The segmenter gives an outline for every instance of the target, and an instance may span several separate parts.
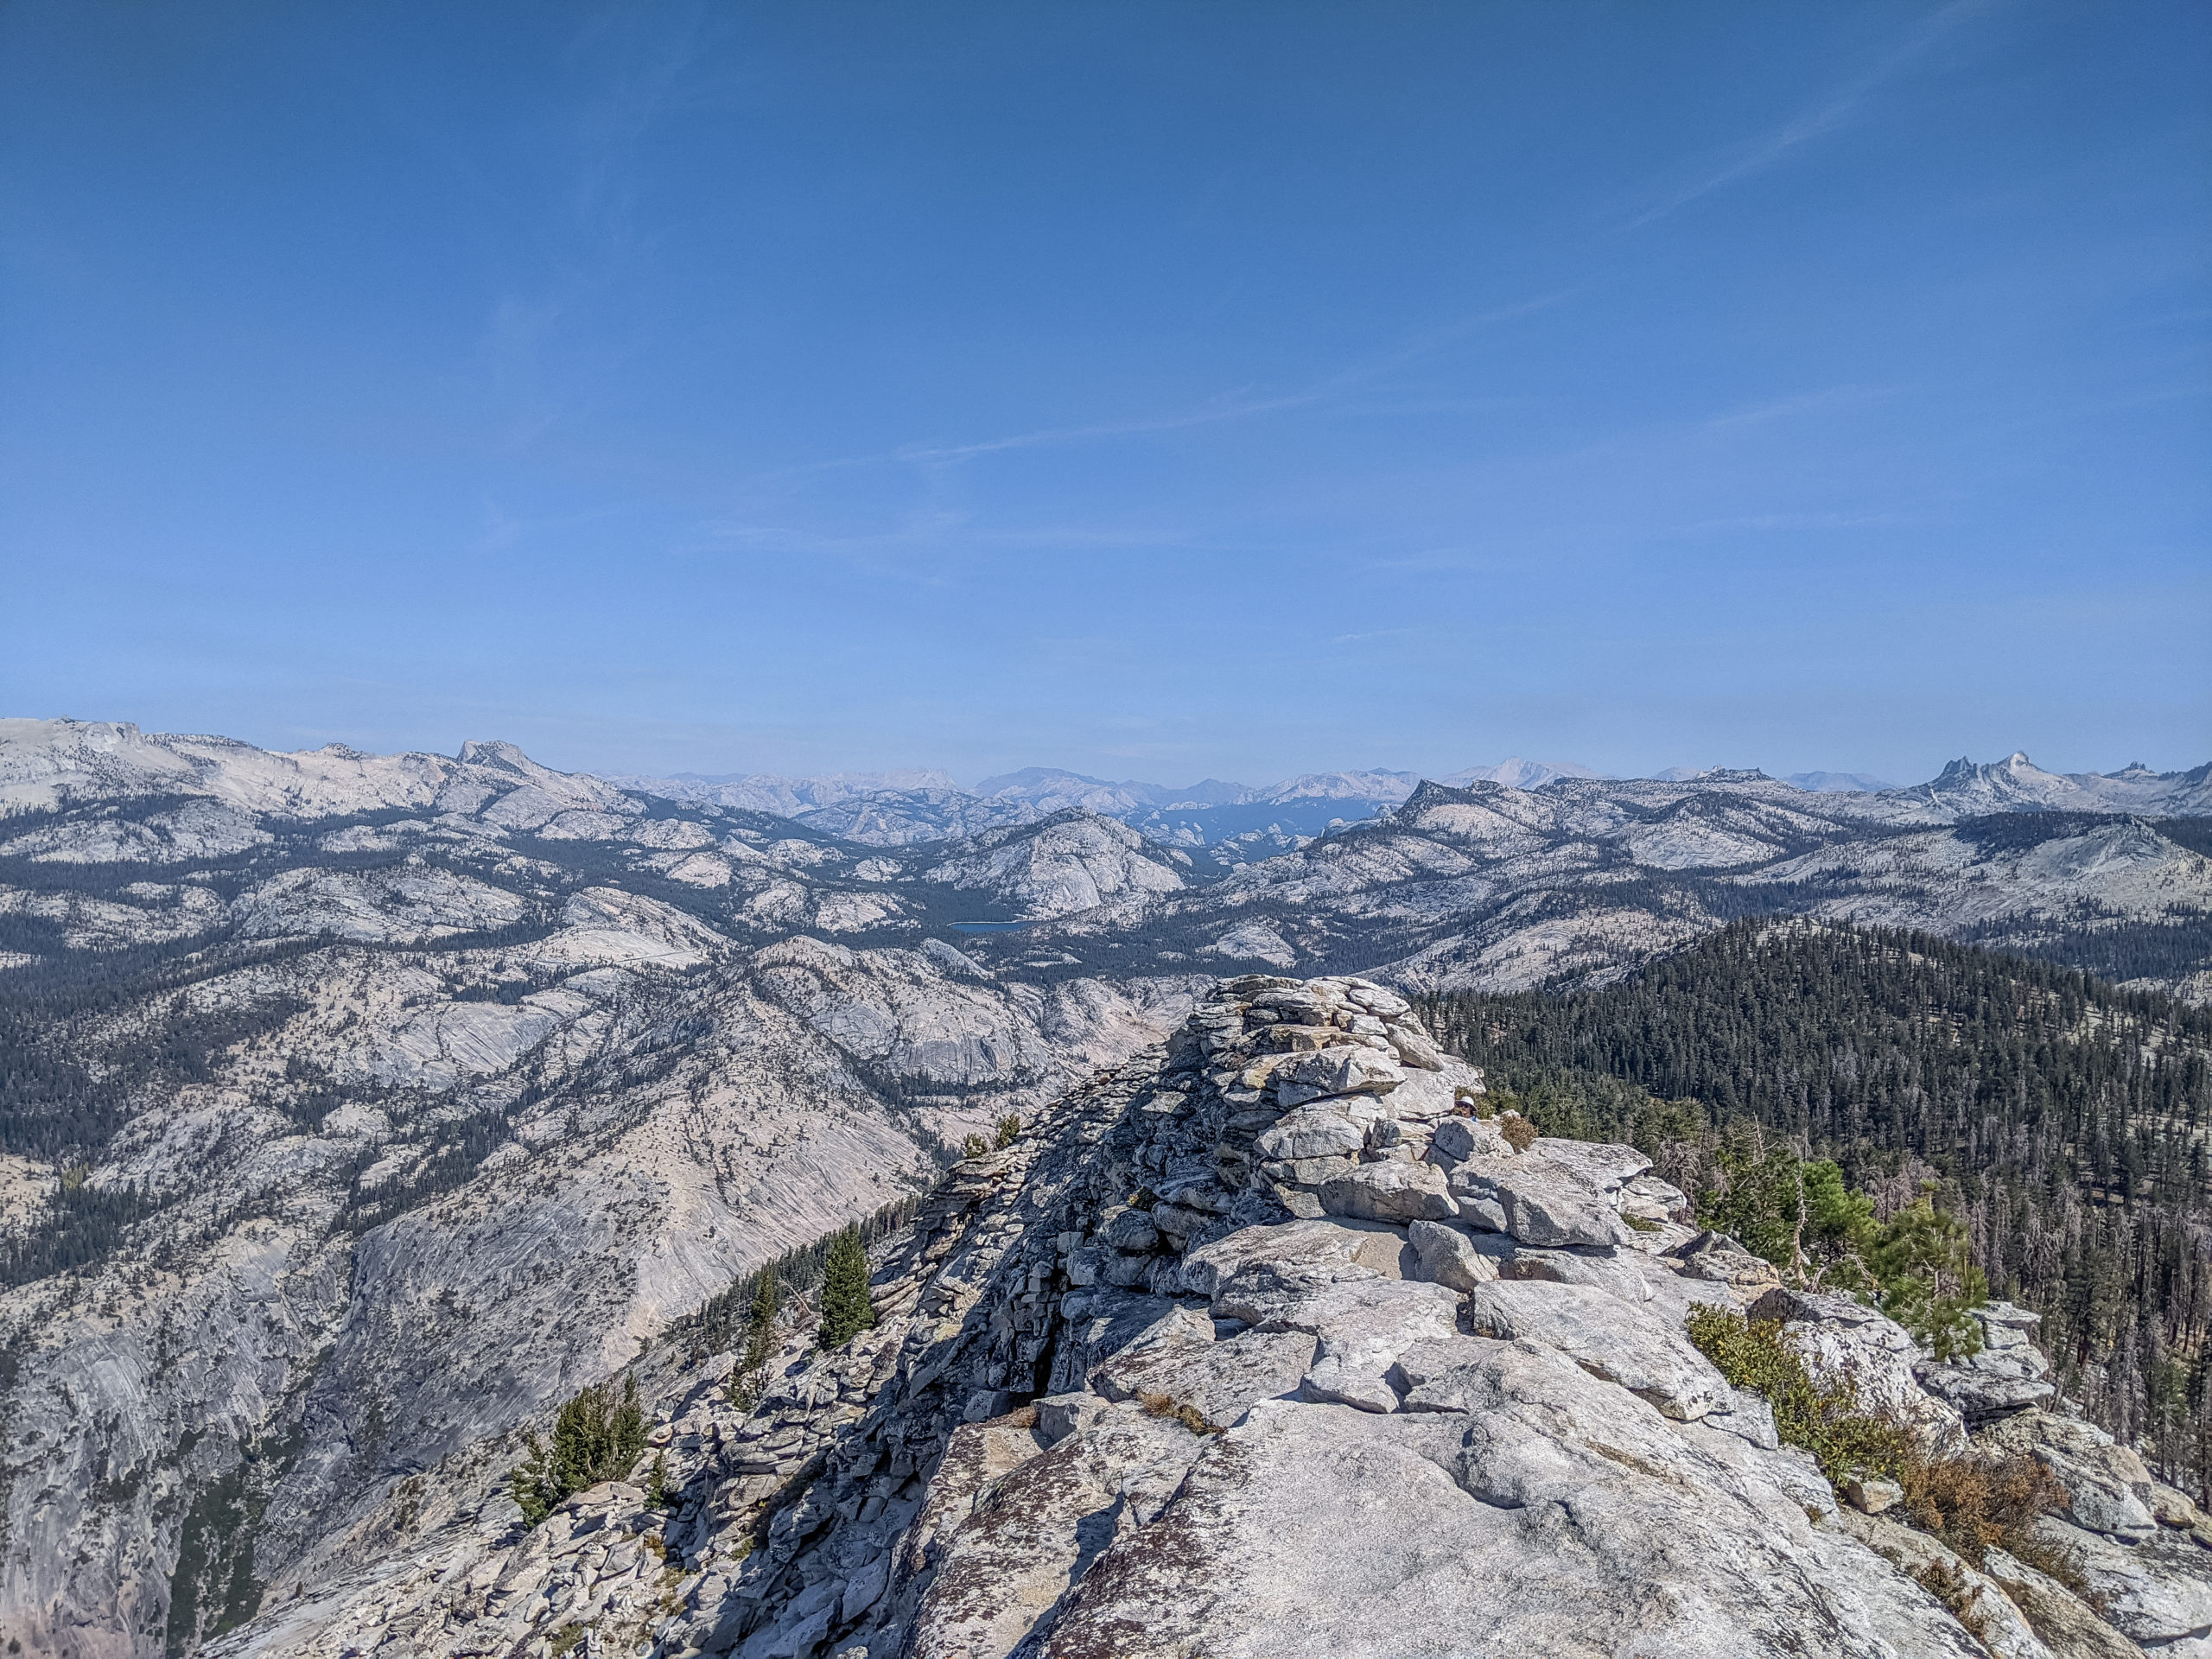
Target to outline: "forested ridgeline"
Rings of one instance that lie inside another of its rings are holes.
[[[1635,1141],[1687,1185],[1709,1169],[1723,1131],[1757,1129],[1836,1161],[1888,1216],[1937,1181],[1939,1204],[1964,1217],[1993,1292],[2038,1310],[2061,1386],[2113,1432],[2149,1443],[2171,1478],[2201,1491],[2212,1483],[2212,1157],[2203,1144],[2212,1115],[2212,1014],[2157,994],[2119,990],[2076,971],[1901,931],[1770,920],[1737,924],[1614,986],[1561,995],[1444,995],[1422,1009],[1440,1039],[1516,1094],[1547,1132]]]

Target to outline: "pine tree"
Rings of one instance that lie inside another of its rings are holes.
[[[773,1356],[776,1348],[775,1333],[781,1306],[780,1279],[772,1265],[762,1270],[757,1279],[751,1306],[748,1326],[748,1338],[744,1363],[748,1373],[764,1369]]]
[[[768,1387],[770,1366],[779,1349],[778,1327],[781,1307],[781,1281],[773,1263],[756,1275],[748,1319],[747,1338],[741,1361],[733,1374],[727,1389],[728,1396],[737,1407],[748,1412],[756,1407]]]
[[[837,1235],[828,1255],[821,1297],[822,1315],[817,1345],[825,1350],[841,1346],[859,1332],[872,1327],[877,1321],[869,1296],[869,1268],[858,1227],[854,1224]]]
[[[1936,1208],[1925,1195],[1885,1224],[1871,1250],[1873,1269],[1884,1286],[1882,1309],[1931,1348],[1938,1361],[1972,1355],[1980,1348],[1980,1332],[1967,1311],[1987,1300],[1986,1281],[1981,1270],[1973,1263],[1965,1227],[1955,1216]]]

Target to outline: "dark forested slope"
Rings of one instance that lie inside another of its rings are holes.
[[[1839,1163],[1887,1210],[1909,1202],[1926,1179],[1941,1183],[1943,1204],[1966,1218],[1993,1292],[2038,1309],[2063,1385],[2106,1425],[2150,1442],[2170,1472],[2202,1491],[2212,1473],[2212,1220],[2205,1136],[2212,1109],[2212,1014],[2159,995],[2119,990],[2078,972],[1909,933],[1796,923],[1738,923],[1614,986],[1560,995],[1447,995],[1423,1010],[1448,1045],[1529,1099],[1547,1128],[1651,1141],[1695,1122],[1754,1122]],[[1654,1100],[1697,1102],[1695,1112],[1656,1107]]]

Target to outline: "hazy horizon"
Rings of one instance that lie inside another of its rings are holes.
[[[1422,765],[1388,766],[1357,759],[1339,764],[1307,765],[1267,775],[1089,771],[1051,762],[1031,761],[995,772],[959,769],[924,761],[889,766],[824,766],[801,772],[765,768],[715,770],[683,765],[658,770],[620,765],[568,765],[559,755],[517,743],[531,760],[560,770],[615,778],[653,778],[712,784],[750,778],[817,779],[884,777],[902,773],[942,773],[965,792],[1028,771],[1068,774],[1099,785],[1136,785],[1173,789],[1208,783],[1230,783],[1261,790],[1299,778],[1343,772],[1385,772],[1437,781],[1464,772],[1522,762],[1560,767],[1586,766],[1577,757],[1516,753]],[[1901,788],[1930,781],[1955,760],[1993,765],[2021,752],[2040,770],[2056,774],[2115,773],[2139,762],[2162,772],[2186,772],[2205,764],[2206,759],[2162,766],[2137,756],[2088,766],[2053,765],[2031,747],[2016,747],[1999,753],[1948,755],[1916,775],[1885,777],[1863,767],[1834,765],[1783,766],[1734,758],[1700,762],[1672,762],[1620,772],[1589,767],[1599,778],[1624,780],[1659,779],[1674,771],[1758,770],[1783,781],[1823,775],[1866,779],[1873,788]],[[497,732],[481,732],[458,740],[373,748],[349,744],[372,753],[421,753],[457,757],[469,742],[517,741]],[[150,734],[218,737],[255,741],[238,732],[189,732],[121,719]],[[0,719],[97,721],[104,717],[77,715],[29,715],[0,711]],[[304,752],[323,745],[255,743],[257,747]]]
[[[1103,778],[1269,779],[1341,766],[1448,771],[1511,755],[1564,757],[1616,775],[1719,763],[1916,779],[2021,747],[2051,771],[2193,767],[2212,752],[2212,420],[2206,410],[2212,12],[2171,3],[1474,7],[852,6],[136,7],[114,0],[31,0],[0,12],[0,704],[296,747],[440,749],[495,735],[568,770],[803,773],[935,766],[966,779],[1040,764]]]

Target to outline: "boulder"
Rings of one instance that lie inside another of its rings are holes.
[[[1846,1529],[1885,1559],[1896,1564],[1926,1585],[1945,1585],[1944,1603],[1997,1659],[2052,1659],[2051,1653],[2004,1589],[1932,1536],[1878,1514],[1844,1511],[1841,1517]]]
[[[1297,1295],[1238,1301],[1232,1293],[1217,1303],[1216,1312],[1253,1321],[1262,1332],[1298,1332],[1316,1338],[1318,1349],[1300,1389],[1307,1400],[1339,1402],[1372,1411],[1395,1411],[1399,1402],[1387,1378],[1398,1355],[1420,1342],[1452,1335],[1457,1329],[1459,1296],[1445,1287],[1416,1281],[1345,1281]]]
[[[1393,1231],[1357,1228],[1328,1219],[1313,1219],[1244,1228],[1194,1250],[1183,1259],[1178,1276],[1180,1287],[1191,1294],[1216,1300],[1224,1286],[1236,1280],[1247,1294],[1295,1292],[1347,1280],[1370,1279],[1394,1274],[1403,1239]]]
[[[1223,1341],[1204,1340],[1129,1350],[1114,1357],[1094,1375],[1092,1387],[1109,1400],[1135,1402],[1147,1410],[1172,1414],[1188,1427],[1205,1432],[1235,1426],[1258,1401],[1295,1395],[1314,1360],[1318,1339],[1306,1332],[1247,1330]]]
[[[1707,1230],[1700,1232],[1668,1252],[1669,1257],[1681,1263],[1681,1271],[1689,1278],[1724,1285],[1752,1296],[1779,1286],[1779,1272],[1773,1264],[1751,1253],[1729,1235]]]
[[[2028,1618],[2057,1659],[2139,1659],[2143,1650],[2117,1632],[2069,1590],[2040,1571],[2029,1567],[2002,1549],[1993,1548],[1985,1552],[1983,1571]]]
[[[1495,1120],[1449,1116],[1438,1123],[1431,1136],[1432,1160],[1447,1168],[1474,1157],[1505,1158],[1511,1155],[1511,1148]]]
[[[1997,1416],[2052,1400],[2056,1390],[2048,1378],[2049,1363],[2033,1351],[1986,1351],[1945,1364],[1927,1357],[1916,1363],[1916,1372],[1923,1388],[1952,1405],[1971,1421]]]
[[[1669,1418],[1694,1422],[1717,1409],[1732,1409],[1734,1398],[1727,1382],[1681,1332],[1605,1292],[1584,1286],[1502,1281],[1478,1287],[1468,1294],[1464,1314],[1469,1328],[1477,1334],[1535,1342],[1561,1352],[1588,1371],[1649,1401]]]
[[[2157,1535],[2160,1522],[2151,1507],[2154,1481],[2139,1454],[2091,1423],[2038,1409],[2027,1409],[2007,1417],[1976,1433],[1975,1443],[1987,1451],[2031,1455],[2048,1467],[2070,1496],[2064,1516],[2081,1528],[2136,1543]]]
[[[1610,1201],[1577,1172],[1534,1148],[1525,1155],[1472,1156],[1452,1168],[1448,1185],[1461,1217],[1490,1230],[1506,1233],[1519,1242],[1547,1248],[1626,1245],[1631,1235]]]
[[[1404,998],[1372,981],[1357,977],[1347,977],[1341,982],[1346,1000],[1355,1007],[1389,1021],[1410,1023],[1411,1006]]]
[[[1158,1228],[1149,1215],[1142,1210],[1127,1209],[1114,1216],[1103,1230],[1102,1238],[1114,1250],[1133,1254],[1147,1254],[1157,1247],[1159,1241]]]
[[[1396,1088],[1405,1078],[1405,1070],[1392,1055],[1364,1046],[1345,1046],[1295,1056],[1290,1062],[1276,1068],[1273,1075],[1277,1102],[1287,1109],[1313,1100],[1357,1094],[1384,1094]]]
[[[1418,1218],[1408,1224],[1408,1238],[1419,1262],[1413,1277],[1460,1291],[1471,1290],[1500,1276],[1497,1259],[1478,1249],[1473,1240],[1460,1228]]]
[[[1402,1020],[1389,1026],[1388,1039],[1403,1065],[1429,1071],[1440,1071],[1444,1065],[1444,1056],[1429,1037],[1410,1020]]]
[[[1357,1154],[1364,1145],[1367,1129],[1341,1111],[1323,1107],[1300,1109],[1287,1113],[1254,1141],[1254,1154],[1263,1160],[1280,1161]]]
[[[1982,1345],[1978,1353],[1941,1363],[1928,1357],[1919,1362],[1916,1370],[1923,1387],[1954,1405],[1971,1421],[1977,1421],[2042,1404],[2055,1396],[2056,1389],[2047,1378],[2050,1366],[2031,1337],[2041,1316],[2006,1302],[1993,1302],[1969,1311],[1981,1330]]]
[[[1854,1387],[1861,1409],[1889,1413],[1916,1432],[1930,1448],[1957,1449],[1965,1445],[1964,1421],[1955,1408],[1921,1389],[1913,1369],[1920,1355],[1910,1334],[1889,1318],[1846,1295],[1779,1287],[1764,1292],[1747,1310],[1752,1320],[1779,1319],[1789,1326],[1792,1340],[1815,1381],[1832,1385],[1847,1382]]]
[[[1463,1093],[1482,1093],[1482,1072],[1446,1056],[1437,1071],[1410,1070],[1404,1082],[1388,1096],[1391,1108],[1399,1118],[1433,1123],[1456,1116]]]
[[[2190,1652],[2181,1643],[2212,1633],[2212,1553],[2175,1534],[2164,1535],[2132,1547],[2049,1516],[2033,1524],[2031,1534],[2040,1544],[2071,1559],[2106,1624],[2146,1649],[2159,1649],[2178,1656]]]
[[[1008,1654],[1113,1537],[1118,1510],[1131,1506],[1131,1493],[1150,1488],[1162,1503],[1206,1442],[1171,1418],[1125,1409],[1100,1418],[998,1478],[987,1503],[973,1504],[940,1541],[906,1650],[913,1659],[967,1659],[967,1656]]]
[[[1325,1213],[1360,1219],[1392,1222],[1440,1219],[1454,1216],[1457,1207],[1447,1189],[1445,1175],[1432,1165],[1391,1160],[1359,1165],[1321,1185],[1318,1193]]]
[[[1755,1446],[1766,1451],[1777,1451],[1780,1443],[1772,1407],[1764,1395],[1752,1389],[1731,1388],[1731,1399],[1708,1414],[1702,1421],[1706,1427],[1737,1436]]]
[[[1104,1287],[1075,1290],[1062,1299],[1060,1313],[1070,1326],[1067,1338],[1054,1355],[1050,1387],[1052,1393],[1068,1393],[1083,1387],[1099,1363],[1174,1313],[1178,1306],[1168,1298]]]
[[[1603,1249],[1549,1249],[1519,1244],[1495,1234],[1476,1247],[1496,1258],[1500,1279],[1578,1285],[1603,1291],[1638,1307],[1654,1300],[1658,1282],[1673,1276],[1649,1268],[1645,1260],[1632,1250]]]
[[[1626,1183],[1649,1170],[1652,1160],[1632,1147],[1618,1144],[1582,1141],[1553,1137],[1539,1137],[1533,1149],[1580,1175],[1596,1191],[1609,1197],[1618,1192]]]
[[[1677,1187],[1655,1175],[1646,1173],[1633,1177],[1624,1183],[1615,1197],[1622,1215],[1655,1223],[1687,1223],[1694,1211],[1689,1198]]]

